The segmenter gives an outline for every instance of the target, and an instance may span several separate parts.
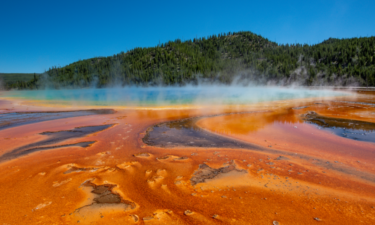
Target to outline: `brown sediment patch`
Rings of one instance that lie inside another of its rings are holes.
[[[159,157],[156,159],[161,160],[172,160],[180,157],[178,156],[171,155],[167,155],[165,156]]]
[[[290,160],[290,159],[284,156],[280,156],[275,159],[276,160]]]
[[[59,182],[57,181],[53,182],[53,185],[51,186],[56,187],[58,187],[71,181],[72,181],[72,178],[70,178]]]
[[[70,166],[68,170],[63,173],[66,174],[81,172],[95,172],[99,170],[99,169],[103,169],[100,167],[84,167]]]
[[[115,113],[115,110],[111,109],[92,109],[90,110],[64,111],[54,111],[32,112],[19,112],[5,113],[1,114],[0,121],[0,130],[18,126],[45,121],[60,119],[76,117],[92,115],[96,115],[111,114]]]
[[[158,157],[157,160],[162,161],[185,161],[189,159],[189,158],[185,156],[179,157],[181,156],[169,155],[165,155],[167,156]]]
[[[185,210],[184,214],[187,215],[192,215],[195,213],[190,210]]]
[[[157,219],[158,220],[154,222],[157,224],[181,224],[179,221],[178,223],[175,216],[174,218],[173,211],[169,209],[157,209],[157,210],[153,212],[153,216],[151,216],[155,219]]]
[[[106,215],[109,215],[115,213],[122,213],[126,211],[130,211],[136,209],[136,205],[133,201],[125,200],[119,194],[114,192],[113,189],[118,186],[115,184],[109,184],[97,185],[88,180],[83,183],[81,187],[84,191],[88,192],[89,198],[85,205],[77,209],[69,215],[73,218],[78,222],[90,224],[96,223]]]
[[[81,127],[77,127],[71,130],[67,130],[52,132],[44,132],[40,135],[45,135],[49,137],[45,140],[23,146],[6,153],[0,156],[0,162],[3,161],[9,160],[32,153],[37,151],[54,149],[58,148],[69,147],[87,147],[96,142],[95,141],[83,142],[76,143],[72,144],[60,145],[56,145],[57,143],[65,141],[74,138],[78,138],[83,137],[87,135],[101,131],[113,126],[113,123],[108,125],[90,126]]]
[[[118,204],[122,206],[126,211],[126,209],[130,210],[135,208],[136,207],[135,203],[127,200],[122,199],[120,195],[116,193],[113,192],[113,187],[114,189],[117,185],[113,184],[109,184],[97,185],[93,183],[90,180],[83,183],[82,186],[92,188],[91,193],[94,194],[94,197],[91,204],[76,209],[76,213],[80,211],[84,208],[91,207],[98,205],[105,204]]]
[[[145,153],[142,153],[134,154],[134,157],[144,158],[148,158],[152,156],[151,155],[150,153],[143,152]]]
[[[139,220],[139,219],[138,215],[132,214],[131,213],[130,218],[131,216],[134,221],[136,224]]]
[[[176,161],[184,161],[190,159],[187,157],[179,157],[172,160]]]
[[[121,164],[116,165],[117,167],[124,170],[127,169],[132,168],[130,167],[138,164],[140,163],[137,161],[132,161],[130,162],[125,162]]]
[[[149,221],[154,219],[154,217],[148,216],[147,217],[143,217],[143,221]]]
[[[234,163],[232,163],[227,166],[216,169],[204,164],[199,165],[199,167],[194,173],[190,180],[190,181],[193,186],[197,184],[206,182],[206,180],[210,180],[213,179],[221,174],[224,174],[232,172],[232,171],[245,174],[248,172],[244,170],[237,169]]]

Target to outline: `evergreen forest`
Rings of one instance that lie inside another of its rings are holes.
[[[7,89],[69,88],[125,86],[129,85],[140,86],[181,86],[189,84],[195,85],[200,83],[215,84],[258,84],[318,86],[322,85],[337,86],[375,86],[375,37],[367,37],[344,39],[337,39],[331,38],[315,45],[301,44],[278,44],[251,32],[230,32],[184,41],[179,39],[147,48],[137,48],[108,57],[98,57],[78,61],[63,67],[53,67],[44,73],[31,76],[29,81],[13,79],[1,83]]]

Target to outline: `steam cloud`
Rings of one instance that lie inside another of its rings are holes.
[[[323,97],[347,95],[349,93],[322,89],[310,89],[298,87],[288,87],[290,88],[280,87],[260,86],[250,85],[246,86],[234,85],[229,86],[225,85],[197,85],[193,86],[189,85],[184,87],[121,87],[109,88],[63,89],[55,90],[47,89],[43,90],[13,91],[7,92],[7,97],[25,98],[39,100],[47,100],[51,102],[65,102],[66,104],[81,105],[114,106],[146,106],[191,105],[236,105],[249,104],[279,100],[296,99],[315,97],[323,98]]]

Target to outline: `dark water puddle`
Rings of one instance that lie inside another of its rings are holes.
[[[360,141],[375,142],[375,123],[368,122],[355,120],[337,118],[325,117],[318,114],[312,111],[303,115],[302,117],[307,123],[318,125],[320,129],[326,130],[335,134],[342,137]]]
[[[113,114],[115,111],[112,109],[93,109],[91,110],[65,111],[52,112],[20,112],[8,113],[0,114],[0,130],[18,126],[45,121],[82,116],[94,115],[105,114]]]
[[[39,151],[56,149],[60,148],[69,147],[88,147],[94,143],[96,142],[94,141],[90,141],[92,142],[81,142],[70,144],[63,145],[59,145],[43,147],[38,147],[32,148],[22,151],[13,152],[5,153],[4,155],[0,156],[0,162],[12,159],[35,152]]]
[[[256,145],[217,135],[206,131],[197,126],[196,123],[199,119],[209,117],[227,115],[229,114],[221,114],[217,115],[189,118],[175,121],[162,123],[155,125],[147,129],[146,134],[143,139],[143,142],[152,146],[168,148],[179,147],[204,147],[221,148],[248,149],[253,151],[281,155],[275,160],[286,160],[297,158],[307,161],[321,167],[343,173],[348,175],[375,183],[375,175],[367,172],[361,171],[343,164],[331,163],[321,158],[316,158],[306,155],[293,153],[272,148],[266,148]],[[253,112],[242,112],[245,113],[255,113]],[[213,173],[218,173],[218,171],[213,171]],[[305,120],[309,122],[308,119]]]
[[[289,158],[282,156],[280,156],[275,159],[273,160],[291,160]]]
[[[196,123],[198,120],[206,117],[195,117],[191,118],[168,122],[162,123],[149,128],[146,132],[146,134],[143,139],[143,142],[147,144],[152,146],[165,147],[169,148],[172,147],[202,147],[225,148],[244,148],[260,150],[264,149],[262,147],[248,143],[242,142],[234,139],[228,138],[211,133],[204,130],[197,126]],[[220,114],[223,115],[230,115],[228,114]]]
[[[0,156],[0,162],[12,159],[38,151],[47,150],[65,147],[71,147],[75,146],[80,147],[88,147],[96,141],[73,143],[75,144],[55,145],[66,140],[74,138],[79,138],[97,132],[102,131],[114,125],[112,124],[107,125],[91,126],[81,127],[77,127],[71,130],[67,130],[52,132],[44,132],[40,135],[45,135],[49,137],[45,140],[44,140],[23,146],[6,153]]]

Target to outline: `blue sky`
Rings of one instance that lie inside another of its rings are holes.
[[[67,0],[41,1],[33,1],[1,0],[0,5],[0,73],[21,72],[42,72],[53,66],[64,66],[80,59],[85,59],[98,56],[108,56],[137,47],[149,47],[178,38],[187,39],[232,31],[251,31],[278,43],[304,43],[313,44],[318,43],[330,37],[343,38],[366,36],[375,36],[375,1],[324,0],[304,1],[218,1],[109,1],[71,1]]]

